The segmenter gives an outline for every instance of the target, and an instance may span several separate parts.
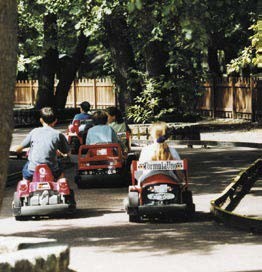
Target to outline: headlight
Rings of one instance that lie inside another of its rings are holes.
[[[153,186],[149,186],[148,188],[147,186],[147,190],[150,192],[154,192],[155,191]]]
[[[173,190],[174,189],[170,186],[167,186],[167,191],[169,192]]]

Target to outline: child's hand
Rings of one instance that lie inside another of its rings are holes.
[[[19,146],[15,147],[15,152],[20,153],[22,152],[24,148],[22,146],[18,145]]]
[[[61,156],[61,157],[65,158],[69,157],[69,154],[65,153],[67,154],[61,152],[60,150],[57,150],[57,156]]]

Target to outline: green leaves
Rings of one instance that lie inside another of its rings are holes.
[[[143,8],[143,4],[141,0],[130,0],[127,4],[127,9],[129,13],[131,13],[135,11],[135,9],[141,10]]]

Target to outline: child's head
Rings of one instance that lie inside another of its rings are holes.
[[[119,124],[123,122],[123,119],[121,111],[115,107],[108,107],[106,110],[107,115],[108,113],[108,122],[110,123],[115,121],[116,122]]]
[[[40,120],[41,120],[45,123],[49,125],[55,122],[56,122],[57,119],[55,114],[52,108],[50,107],[45,107],[40,110]]]
[[[153,139],[156,140],[162,136],[166,135],[168,127],[166,123],[164,122],[156,122],[152,124],[150,128],[150,134]]]
[[[165,141],[168,137],[167,136],[167,131],[168,127],[166,123],[164,122],[157,122],[153,124],[152,123],[150,130],[151,137],[153,138],[154,142],[154,154],[152,158],[149,159],[154,160],[168,160],[172,159],[172,155],[171,154],[168,146],[165,142]]]
[[[107,123],[107,119],[108,117],[106,112],[105,111],[99,110],[100,111],[96,111],[93,115],[92,117],[94,124],[95,125],[105,125]]]
[[[86,113],[90,110],[90,106],[91,107],[89,102],[85,101],[83,101],[80,105],[81,110]]]

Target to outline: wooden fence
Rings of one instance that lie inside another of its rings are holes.
[[[239,118],[253,120],[261,120],[262,114],[262,80],[259,81],[255,78],[224,78],[208,81],[203,84],[203,91],[197,102],[197,109],[202,115],[214,117],[227,118]],[[85,100],[89,101],[93,108],[103,108],[116,105],[116,95],[114,91],[114,85],[110,79],[80,79],[73,82],[70,89],[67,100],[66,107],[77,107],[81,102]],[[14,105],[34,105],[38,88],[38,81],[18,81],[16,85]]]
[[[203,84],[204,89],[202,94],[198,100],[197,108],[203,115],[215,117],[228,118],[237,118],[254,120],[261,116],[262,103],[261,94],[261,90],[258,90],[258,80],[255,78],[236,78],[230,77],[228,78],[222,78],[207,82]]]
[[[105,108],[109,106],[116,106],[116,96],[114,90],[114,85],[110,79],[106,78],[107,79],[82,79],[76,80],[72,83],[67,99],[66,107],[77,107],[82,101],[87,100],[92,106],[92,108]],[[15,90],[15,94],[14,105],[34,105],[38,89],[38,81],[34,80],[17,81]],[[58,84],[56,82],[54,90]]]

